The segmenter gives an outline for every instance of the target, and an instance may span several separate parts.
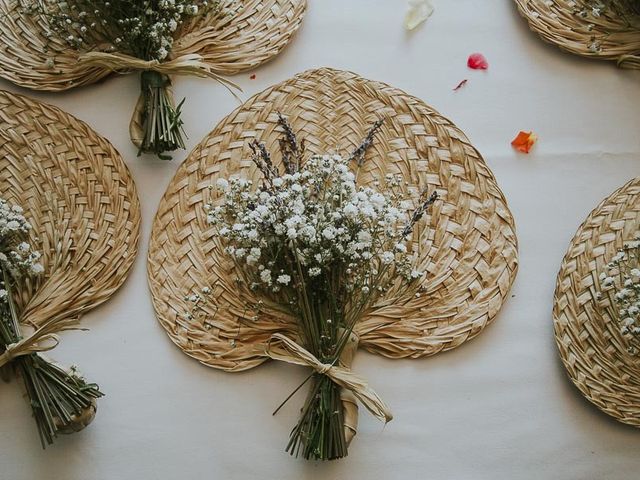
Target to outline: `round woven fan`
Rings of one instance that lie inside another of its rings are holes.
[[[229,75],[253,68],[271,59],[285,47],[302,22],[306,6],[306,0],[242,0],[240,10],[233,15],[212,15],[187,24],[179,31],[171,54],[176,58],[186,54],[199,54],[217,73]],[[93,83],[110,74],[110,70],[94,67],[81,67],[77,66],[78,52],[69,48],[63,41],[55,38],[46,38],[47,22],[45,18],[35,18],[21,13],[25,3],[21,0],[0,0],[0,76],[20,86],[37,90],[58,91]]]
[[[623,68],[640,68],[640,7],[635,7],[635,12],[621,2],[617,5],[604,7],[597,6],[595,1],[581,0],[515,0],[518,9],[528,22],[531,30],[537,33],[546,41],[568,52],[587,57],[615,61]]]
[[[640,360],[628,354],[616,320],[609,317],[605,310],[598,305],[596,295],[599,291],[599,274],[625,242],[633,239],[638,230],[640,218],[640,177],[631,181],[607,198],[595,208],[578,230],[570,245],[561,266],[555,291],[553,315],[556,340],[562,360],[570,378],[586,398],[606,413],[625,423],[640,427]]]
[[[121,157],[110,144],[82,122],[56,108],[10,92],[0,91],[0,196],[9,202],[23,207],[28,220],[33,226],[31,243],[41,251],[45,274],[36,281],[29,280],[20,288],[21,298],[17,299],[23,322],[37,326],[54,317],[65,315],[76,318],[107,300],[125,280],[137,253],[140,219],[140,208],[134,183]]]
[[[256,320],[246,306],[255,301],[250,293],[239,288],[233,281],[236,275],[225,253],[211,236],[203,207],[217,178],[235,175],[259,178],[250,156],[249,142],[254,139],[265,143],[268,151],[278,152],[277,111],[286,116],[300,139],[304,139],[308,155],[335,152],[348,152],[357,147],[375,120],[386,119],[360,170],[359,183],[370,184],[389,173],[402,175],[412,187],[439,191],[441,197],[421,228],[414,232],[414,245],[420,252],[420,268],[427,270],[426,291],[420,298],[395,288],[369,310],[356,328],[362,347],[391,358],[420,357],[451,349],[476,336],[496,316],[513,282],[517,267],[517,244],[513,219],[494,177],[465,136],[453,124],[419,100],[383,83],[366,80],[350,72],[322,69],[308,71],[256,95],[223,120],[191,154],[178,171],[159,206],[150,243],[148,274],[156,315],[172,340],[187,354],[210,366],[236,372],[253,367],[265,361],[265,346],[273,332],[295,334],[295,320],[273,311]],[[207,316],[190,319],[187,314],[193,307],[185,297],[206,287],[213,288]],[[274,163],[282,162],[275,154]]]

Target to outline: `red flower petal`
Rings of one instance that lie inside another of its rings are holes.
[[[468,67],[474,69],[481,69],[486,70],[489,66],[488,62],[484,56],[480,53],[474,53],[469,56],[467,64]]]
[[[531,149],[536,142],[538,137],[532,132],[528,132],[520,131],[516,137],[511,143],[514,148],[523,153],[529,153]]]
[[[252,80],[256,79],[256,74],[252,74],[249,78]]]

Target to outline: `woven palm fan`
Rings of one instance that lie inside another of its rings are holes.
[[[190,54],[199,55],[217,74],[230,75],[254,68],[276,56],[287,44],[302,22],[306,6],[306,0],[242,0],[242,10],[233,16],[211,15],[186,24],[181,30],[172,50],[173,59]],[[47,21],[44,17],[36,19],[22,13],[23,3],[19,0],[0,0],[0,76],[22,87],[47,91],[60,91],[95,82],[113,73],[108,69],[78,65],[79,52],[71,49],[60,39],[46,37]]]
[[[354,328],[360,347],[390,358],[418,358],[451,349],[474,337],[495,318],[513,282],[517,267],[517,246],[513,218],[489,168],[459,129],[424,103],[395,88],[343,71],[323,69],[308,71],[257,94],[218,124],[181,166],[161,202],[153,227],[148,262],[149,282],[158,319],[173,342],[187,354],[208,366],[234,372],[253,368],[268,359],[267,346],[273,334],[280,333],[296,339],[296,321],[277,311],[262,312],[258,321],[248,307],[257,300],[234,283],[237,273],[218,242],[212,239],[204,208],[210,188],[219,177],[237,176],[256,179],[260,176],[251,159],[250,140],[264,142],[268,151],[277,152],[280,133],[277,125],[278,111],[287,117],[300,140],[305,139],[307,155],[350,151],[357,147],[373,123],[380,118],[386,119],[359,172],[359,183],[369,185],[388,174],[401,174],[413,188],[435,190],[442,196],[425,222],[429,227],[416,230],[413,241],[420,254],[419,269],[427,271],[426,293],[419,297],[391,287],[385,298],[372,307]],[[206,316],[191,319],[185,314],[192,308],[186,296],[207,287],[213,288]]]
[[[627,345],[620,332],[617,320],[610,317],[595,297],[600,290],[599,274],[625,242],[632,240],[637,232],[640,219],[640,178],[635,178],[607,198],[593,210],[578,230],[569,247],[561,266],[555,292],[553,314],[556,340],[562,360],[570,378],[584,396],[604,412],[624,423],[640,427],[640,360],[627,352]]]
[[[121,157],[110,144],[82,122],[56,108],[10,92],[0,91],[0,191],[3,199],[24,208],[26,217],[33,227],[30,243],[42,253],[41,263],[44,267],[44,276],[28,278],[19,284],[20,297],[15,299],[21,323],[38,329],[54,321],[60,325],[73,325],[84,314],[109,299],[125,280],[136,256],[139,233],[140,211],[135,185]]]
[[[621,68],[640,69],[640,2],[633,0],[515,0],[518,10],[528,22],[531,30],[539,34],[546,41],[559,47],[567,52],[591,58],[616,61]]]
[[[51,29],[45,16],[32,13],[26,14],[24,0],[0,0],[0,76],[20,86],[37,90],[61,91],[93,83],[115,72],[126,73],[135,70],[165,75],[192,75],[212,78],[229,87],[234,85],[222,77],[251,69],[271,59],[285,47],[302,22],[306,7],[306,0],[225,0],[224,5],[232,3],[234,13],[230,16],[226,8],[188,21],[176,33],[170,57],[162,62],[144,60],[117,53],[113,54],[98,51],[81,53],[55,36],[46,36]],[[133,143],[140,149],[144,142],[145,104],[142,94],[133,112],[130,128],[130,135]],[[169,103],[175,104],[171,94]]]

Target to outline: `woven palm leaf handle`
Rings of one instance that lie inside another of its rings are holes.
[[[638,57],[640,53],[640,9],[635,0],[610,0],[604,3],[587,0],[514,0],[520,13],[527,21],[531,30],[536,33],[545,41],[555,45],[567,52],[590,58],[614,61],[620,68],[635,69],[640,68]]]
[[[619,58],[618,62],[618,66],[622,68],[631,69],[640,69],[640,55],[624,55]]]
[[[233,372],[252,368],[267,360],[273,338],[297,339],[296,321],[272,305],[257,312],[250,307],[260,302],[255,293],[236,283],[238,273],[206,221],[205,203],[218,201],[217,193],[209,188],[217,179],[235,176],[256,180],[261,176],[251,161],[250,142],[254,139],[264,143],[278,169],[280,165],[278,112],[286,116],[299,139],[305,141],[306,155],[350,152],[358,146],[376,120],[385,118],[358,176],[361,185],[370,185],[389,174],[401,174],[412,191],[437,190],[442,196],[414,233],[412,247],[419,255],[419,268],[427,272],[421,295],[394,287],[355,326],[359,346],[391,358],[415,358],[454,348],[474,337],[494,319],[507,295],[517,271],[517,244],[513,219],[494,177],[464,134],[445,118],[418,99],[383,83],[367,80],[353,73],[324,68],[308,71],[255,95],[218,124],[181,166],[160,203],[152,230],[148,263],[149,282],[157,317],[172,341],[188,355],[209,366]],[[285,362],[307,365],[326,375],[343,374],[353,380],[352,373],[333,372],[296,346]],[[198,315],[192,315],[191,295],[209,287],[211,292]],[[384,418],[388,413],[372,392],[369,409]],[[352,393],[370,392],[369,387],[358,378]]]
[[[640,428],[640,360],[627,352],[628,345],[621,334],[617,319],[610,317],[596,298],[600,288],[599,275],[623,245],[634,238],[640,227],[640,177],[632,180],[605,199],[594,209],[580,227],[570,244],[559,271],[554,298],[553,316],[555,337],[561,359],[569,377],[584,396],[604,412],[622,422]]]
[[[0,91],[0,189],[3,198],[13,204],[22,206],[32,227],[30,243],[42,253],[43,275],[35,280],[29,277],[18,283],[15,304],[24,332],[31,326],[44,340],[54,338],[47,332],[71,329],[84,314],[109,299],[125,280],[136,256],[140,222],[140,209],[134,183],[122,159],[112,146],[82,122],[56,108],[10,92]],[[74,430],[87,424],[95,413],[95,405],[72,422]],[[31,346],[35,351],[50,350],[38,341]],[[33,338],[25,333],[25,340]]]
[[[306,9],[306,0],[242,0],[236,13],[228,16],[225,9],[221,14],[207,16],[184,25],[176,35],[171,61],[187,57],[198,59],[212,75],[229,75],[254,68],[276,56],[288,43],[300,26]],[[79,62],[80,53],[55,37],[47,38],[47,19],[24,14],[23,0],[0,0],[0,76],[20,86],[37,90],[60,91],[96,82],[114,72],[125,73],[129,71],[150,69],[150,65],[135,63],[133,59],[116,63]],[[195,74],[174,68],[167,74]]]

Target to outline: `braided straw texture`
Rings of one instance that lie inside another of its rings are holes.
[[[140,209],[134,183],[121,157],[110,144],[82,122],[56,108],[10,92],[0,91],[0,191],[3,198],[24,208],[25,215],[33,226],[31,243],[43,253],[41,261],[46,272],[39,280],[27,279],[19,290],[22,296],[18,300],[23,322],[37,326],[50,319],[68,314],[73,318],[79,318],[83,313],[107,300],[125,280],[136,255],[139,233]]]
[[[277,55],[288,43],[301,24],[306,8],[306,0],[242,0],[240,10],[231,15],[210,15],[184,25],[177,34],[172,53],[174,58],[187,54],[199,54],[220,75],[230,75],[256,67]],[[109,75],[111,71],[95,67],[81,67],[77,65],[79,53],[57,38],[47,39],[43,34],[49,30],[45,17],[34,18],[20,12],[25,0],[0,0],[0,76],[20,86],[37,90],[60,91],[93,83]]]
[[[451,349],[476,336],[495,317],[509,291],[517,270],[517,244],[513,219],[502,194],[485,162],[459,129],[423,102],[393,87],[343,71],[320,69],[306,72],[257,94],[219,123],[180,167],[160,204],[152,232],[148,264],[149,281],[157,316],[172,340],[189,355],[207,365],[231,371],[250,369],[265,360],[265,346],[272,333],[280,332],[295,338],[295,320],[278,311],[261,312],[257,319],[247,306],[256,303],[255,295],[235,283],[236,272],[206,222],[203,206],[215,192],[207,188],[219,177],[234,175],[256,179],[260,177],[252,162],[248,144],[253,138],[265,143],[276,165],[281,163],[278,145],[277,111],[287,116],[300,140],[306,141],[307,155],[337,152],[347,154],[358,146],[375,120],[386,118],[359,174],[359,184],[370,184],[388,174],[401,174],[410,185],[410,191],[437,190],[442,196],[414,233],[413,246],[419,253],[419,268],[427,270],[426,293],[417,298],[397,284],[369,311],[355,329],[365,349],[391,358],[420,357]],[[206,315],[189,320],[184,315],[193,308],[185,297],[206,287],[213,287]]]
[[[628,354],[616,320],[610,317],[596,299],[596,294],[599,290],[599,274],[625,242],[633,239],[637,231],[640,218],[640,176],[625,185],[603,201],[588,217],[578,230],[569,247],[561,266],[556,285],[553,312],[555,335],[560,355],[570,378],[586,398],[606,413],[625,423],[640,427],[640,360]]]
[[[616,61],[621,68],[640,69],[640,17],[631,13],[625,18],[616,15],[610,10],[604,10],[600,16],[594,16],[591,12],[594,3],[583,0],[515,0],[519,12],[528,21],[530,29],[540,35],[542,39],[561,48],[567,52],[591,58]],[[581,16],[579,12],[586,11],[586,16]]]

